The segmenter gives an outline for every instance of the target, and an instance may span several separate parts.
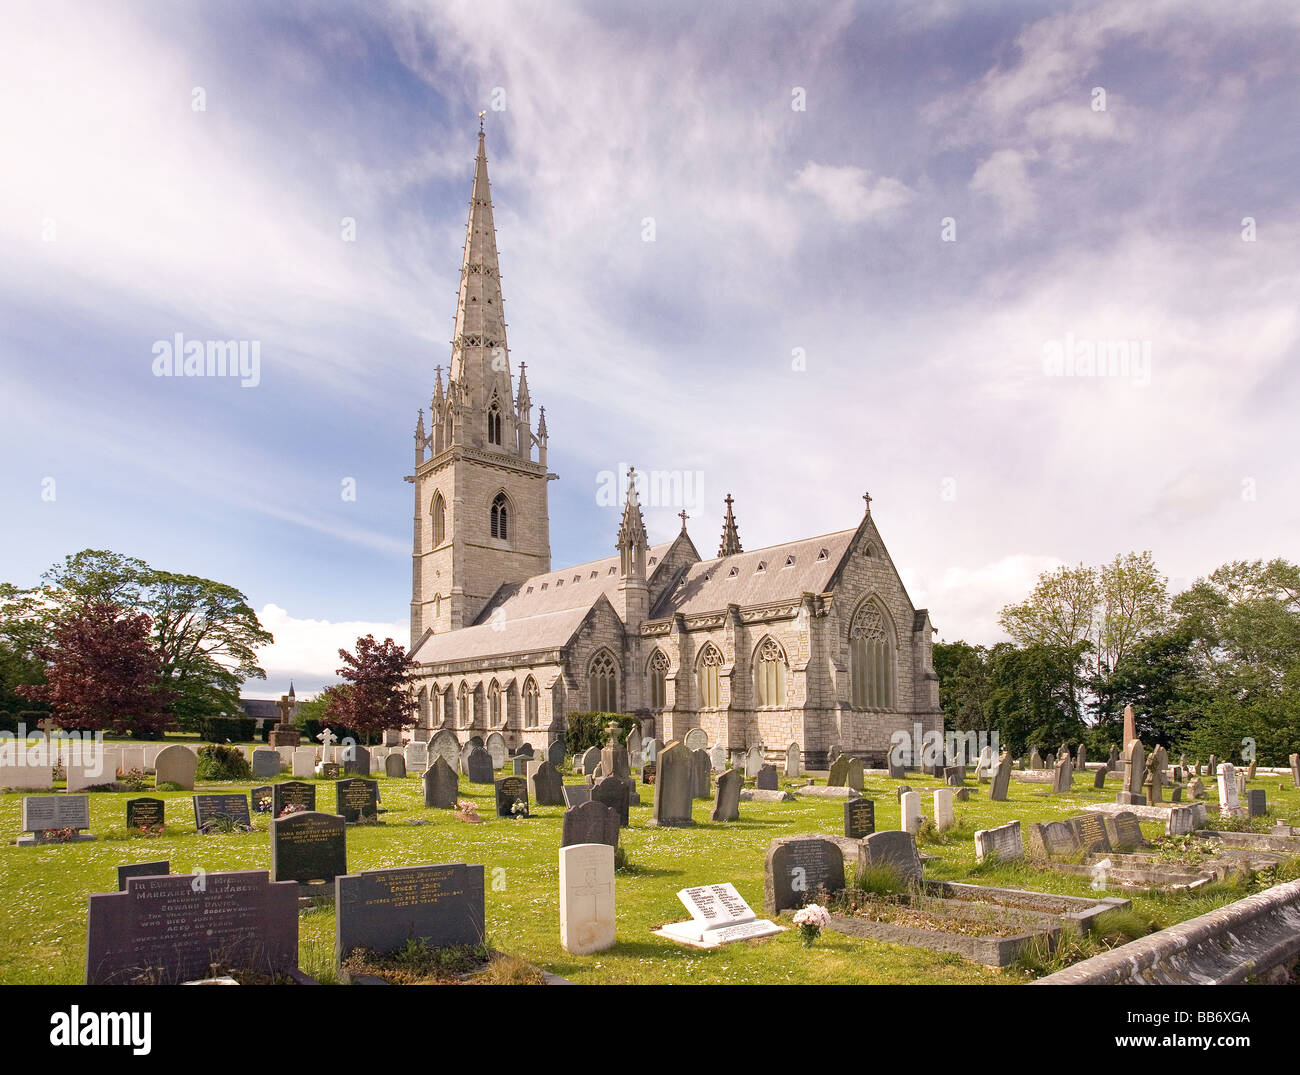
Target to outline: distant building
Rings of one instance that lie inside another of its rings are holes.
[[[264,725],[268,724],[272,726],[279,723],[281,716],[278,700],[241,698],[240,703],[245,717],[254,719],[257,723],[257,732],[261,731]],[[296,714],[298,705],[292,681],[288,693],[288,697],[294,708],[292,712]]]

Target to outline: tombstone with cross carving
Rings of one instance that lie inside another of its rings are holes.
[[[614,847],[606,843],[568,845],[559,850],[560,928],[562,945],[569,953],[586,954],[606,949],[615,944]]]

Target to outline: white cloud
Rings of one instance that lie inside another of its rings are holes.
[[[976,170],[970,182],[970,189],[976,193],[990,195],[1000,204],[1006,224],[1013,229],[1031,221],[1037,212],[1037,199],[1027,166],[1034,156],[1011,149],[1001,149],[992,153]]]
[[[267,671],[267,680],[248,680],[242,693],[247,697],[278,697],[287,691],[289,681],[294,678],[296,691],[300,696],[316,693],[321,687],[340,681],[336,671],[342,665],[338,653],[339,648],[355,651],[356,639],[371,633],[380,642],[389,636],[405,646],[409,640],[409,622],[330,621],[321,619],[298,618],[276,604],[270,603],[263,606],[258,614],[261,625],[275,637],[275,643],[259,651],[259,664]]]
[[[870,173],[864,169],[848,165],[828,165],[810,161],[800,169],[791,185],[792,189],[810,193],[821,200],[837,220],[848,223],[857,223],[876,215],[892,211],[908,203],[913,197],[913,192],[903,183],[891,177],[880,176],[873,183]]]

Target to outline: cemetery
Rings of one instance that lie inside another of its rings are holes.
[[[687,982],[1000,983],[1052,981],[1138,942],[1151,946],[1151,981],[1191,974],[1207,940],[1171,947],[1170,928],[1217,915],[1260,923],[1259,959],[1278,959],[1300,898],[1278,901],[1300,875],[1300,791],[1287,774],[1241,772],[1239,799],[1130,805],[1083,766],[1049,784],[1014,779],[1015,764],[874,769],[840,755],[827,770],[804,772],[742,752],[732,757],[676,742],[653,745],[654,763],[618,744],[553,761],[468,744],[442,753],[372,746],[362,762],[299,758],[301,745],[233,782],[191,778],[179,743],[155,752],[171,780],[156,780],[142,757],[147,790],[68,791],[62,775],[0,792],[0,896],[10,906],[42,905],[40,920],[7,918],[0,926],[0,979],[8,983],[147,983],[209,978],[218,963],[225,978],[242,983],[421,984],[487,981],[518,984]],[[796,917],[808,906],[826,909],[825,926],[811,941]],[[1254,790],[1266,792],[1266,811],[1253,817],[1238,805]]]

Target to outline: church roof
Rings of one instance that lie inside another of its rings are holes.
[[[828,591],[833,576],[858,531],[854,528],[691,564],[678,583],[667,590],[651,611],[650,618],[661,619],[680,613],[689,615],[724,610],[730,603],[744,607],[798,599],[804,593],[818,594]]]

